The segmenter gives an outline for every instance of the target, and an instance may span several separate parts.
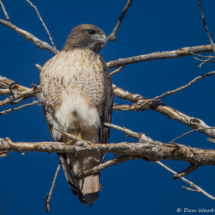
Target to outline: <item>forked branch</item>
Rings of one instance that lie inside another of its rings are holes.
[[[44,42],[28,32],[23,30],[19,28],[13,24],[11,22],[0,19],[0,24],[2,24],[11,29],[15,31],[19,34],[23,36],[26,40],[33,42],[35,46],[41,49],[46,49],[53,53],[53,54],[57,54],[59,51],[55,48],[48,44],[49,43]]]

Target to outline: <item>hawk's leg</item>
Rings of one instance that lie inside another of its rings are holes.
[[[83,130],[79,129],[77,138],[83,140],[82,137],[82,131]]]
[[[74,140],[69,140],[71,141],[66,142],[66,144],[71,145],[76,145],[74,144],[78,141]]]
[[[77,129],[77,134],[75,136],[77,135],[77,140],[71,139],[73,140],[69,140],[66,144],[71,145],[75,145],[78,140],[83,140],[82,137],[82,131],[79,127],[79,129]]]

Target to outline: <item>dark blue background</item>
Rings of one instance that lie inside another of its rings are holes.
[[[129,214],[176,214],[176,209],[185,207],[193,209],[214,207],[214,202],[201,194],[190,192],[181,188],[182,185],[189,186],[180,181],[174,181],[171,173],[154,163],[140,160],[136,161],[130,161],[107,169],[102,172],[101,181],[103,188],[100,197],[92,207],[82,205],[70,190],[62,170],[62,168],[57,179],[50,205],[51,209],[50,214]],[[115,42],[111,42],[100,52],[106,62],[127,57],[159,51],[175,50],[184,47],[209,44],[208,38],[203,27],[198,1],[187,1],[155,0],[149,1],[135,0],[132,4],[121,25]],[[45,197],[50,188],[58,162],[58,157],[55,153],[51,154],[29,152],[24,155],[11,151],[8,156],[0,159],[0,214],[5,215],[45,214]],[[58,49],[62,48],[72,28],[83,23],[93,24],[103,29],[107,35],[112,32],[127,0],[105,0],[53,1],[36,0],[32,1],[38,8],[49,30]],[[198,66],[199,62],[190,57],[146,62],[126,66],[123,70],[112,77],[113,83],[133,93],[139,93],[145,97],[152,98],[166,91],[174,89],[187,83],[196,76],[213,70],[215,65],[208,63],[199,70]],[[46,50],[41,50],[7,27],[0,25],[0,75],[16,81],[22,85],[30,87],[32,83],[39,84],[39,73],[34,64],[42,65],[54,55]],[[190,116],[198,117],[211,126],[215,126],[215,102],[214,98],[215,90],[215,75],[199,81],[186,90],[164,98],[163,103],[176,109]],[[137,132],[142,132],[156,140],[167,142],[191,129],[154,111],[146,111],[144,112],[114,112],[112,123],[123,126]],[[25,141],[31,142],[51,140],[43,114],[41,106],[35,106],[5,115],[0,116],[0,138],[10,137],[14,141]],[[42,40],[49,42],[49,39],[33,8],[24,1],[4,0],[5,6],[12,22],[22,29],[26,30]],[[204,166],[186,177],[213,195],[215,195],[213,166]],[[194,147],[209,148],[214,148],[213,144],[206,141],[207,136],[196,132],[180,139],[180,143]],[[214,14],[215,1],[202,1],[208,27],[215,41]],[[126,138],[123,133],[112,130],[110,142],[137,141],[131,138]],[[170,167],[179,172],[188,167],[188,163],[177,161],[163,161]],[[115,102],[121,104],[127,103],[115,97]],[[112,154],[107,154],[106,160],[112,158]],[[0,9],[0,17],[4,20],[4,15]],[[9,104],[0,110],[10,108]]]

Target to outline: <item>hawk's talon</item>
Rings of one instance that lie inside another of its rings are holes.
[[[68,141],[66,144],[69,145],[75,145],[77,141],[73,140]]]

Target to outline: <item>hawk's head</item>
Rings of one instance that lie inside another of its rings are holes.
[[[64,50],[66,51],[71,50],[77,48],[89,48],[97,53],[99,53],[99,52],[103,46],[105,46],[107,42],[106,36],[103,30],[93,25],[87,24],[82,24],[72,29],[71,33],[70,34],[67,39],[66,43],[63,49]]]

